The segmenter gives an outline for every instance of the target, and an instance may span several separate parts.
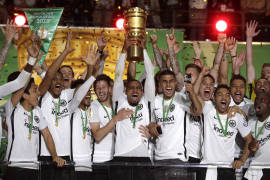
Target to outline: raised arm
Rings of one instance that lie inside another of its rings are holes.
[[[96,52],[96,48],[91,45],[91,48],[87,50],[87,57],[84,59],[83,57],[83,61],[86,62],[86,63],[88,67],[88,73],[86,73],[90,76],[85,78],[87,78],[87,79],[79,88],[75,93],[75,94],[72,100],[69,104],[69,109],[71,113],[77,108],[84,97],[88,91],[95,80],[95,77],[91,76],[93,72],[93,69],[97,62],[97,56],[99,56],[100,55]]]
[[[227,39],[225,43],[225,50],[223,54],[223,59],[222,57],[221,63],[219,69],[218,84],[228,84],[228,77],[229,61],[230,57],[229,59],[230,54],[236,54],[237,42],[234,37],[231,37]]]
[[[70,42],[72,38],[72,32],[68,32],[67,37],[66,45],[64,50],[58,58],[52,63],[47,72],[44,79],[43,80],[39,87],[40,96],[42,96],[46,93],[49,88],[54,77],[59,68],[66,57],[66,56],[74,50],[71,46],[71,44]]]
[[[258,22],[254,21],[250,21],[250,23],[246,23],[246,58],[247,64],[246,69],[247,67],[246,72],[247,73],[246,75],[248,84],[252,84],[252,82],[256,79],[256,75],[255,68],[253,62],[253,50],[252,45],[253,37],[257,36],[260,32],[260,30],[256,31],[257,25],[258,27]]]
[[[226,39],[226,34],[220,33],[218,35],[218,40],[219,44],[217,52],[215,56],[214,62],[210,72],[210,73],[214,78],[216,83],[217,81],[218,83],[218,76],[220,64],[223,56],[224,46]]]
[[[174,50],[176,42],[176,38],[174,32],[174,28],[171,35],[166,34],[167,38],[166,37],[168,48],[169,54],[169,58],[172,69],[176,76],[177,83],[176,88],[177,91],[181,91],[184,86],[184,78],[181,72],[180,66],[178,60],[176,59],[175,50]]]
[[[6,28],[5,30],[2,26],[1,28],[3,35],[4,33],[5,39],[5,40],[3,44],[2,48],[0,52],[0,70],[2,69],[5,62],[9,47],[10,47],[12,40],[15,36],[17,32],[16,27],[16,25],[11,21],[13,20],[7,20]]]
[[[157,35],[153,34],[150,35],[150,40],[152,44],[154,55],[154,56],[156,63],[160,70],[162,70],[166,69],[166,64],[164,60],[163,62],[163,58],[161,53],[157,45]]]
[[[190,83],[186,83],[185,88],[186,86],[186,90],[189,94],[190,99],[192,103],[190,107],[190,112],[195,116],[200,116],[202,114],[203,110],[203,106],[198,97],[198,94],[196,94],[193,88],[193,85]]]
[[[199,92],[200,86],[202,82],[204,76],[210,73],[210,68],[206,66],[203,66],[202,70],[195,82],[193,86],[194,92],[199,95]]]

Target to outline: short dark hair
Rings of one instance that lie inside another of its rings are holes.
[[[262,68],[269,67],[270,67],[270,63],[264,63],[262,67]]]
[[[101,74],[97,76],[95,81],[94,82],[93,86],[94,84],[94,91],[96,88],[96,84],[100,81],[105,81],[108,85],[109,87],[110,85],[110,83],[112,80],[110,77],[104,74]]]
[[[72,67],[68,65],[63,65],[59,68],[59,72],[62,72],[60,70],[63,68],[69,68],[72,72],[72,77],[74,77],[74,72]]]
[[[242,80],[246,86],[246,80],[243,76],[239,75],[233,75],[230,81],[230,87],[232,83],[234,80]]]
[[[196,69],[198,73],[201,73],[201,69],[198,65],[191,63],[189,64],[187,64],[185,68],[185,72],[188,68],[192,68]]]
[[[30,90],[32,84],[35,83],[34,80],[34,78],[30,78],[30,79],[24,91],[24,93],[29,94],[30,94],[29,90]],[[24,98],[22,97],[21,96],[20,102],[23,102]]]
[[[222,85],[218,85],[214,92],[214,96],[215,96],[218,90],[221,89],[227,89],[228,91],[229,92],[230,92],[230,88],[226,85],[224,84],[220,84]]]
[[[20,72],[18,71],[16,71],[10,74],[9,75],[7,79],[8,82],[10,82],[14,80],[19,76]]]
[[[166,75],[170,75],[174,76],[174,79],[176,77],[174,72],[170,70],[166,69],[166,70],[161,71],[159,75],[159,79],[161,79],[162,76]]]
[[[213,82],[214,83],[215,83],[215,79],[214,78],[211,74],[206,74],[208,75],[204,75],[203,78],[209,77]]]
[[[128,81],[127,79],[126,88],[127,89],[130,83],[135,82],[139,83],[141,87],[142,91],[143,89],[143,87],[141,82],[135,79],[129,79]]]

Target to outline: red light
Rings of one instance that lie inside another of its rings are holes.
[[[227,22],[223,20],[218,20],[216,24],[216,27],[217,31],[222,32],[226,31],[227,27]]]
[[[17,15],[14,20],[14,21],[17,26],[21,26],[25,25],[26,21],[26,17],[23,15]]]
[[[124,22],[125,22],[124,18],[121,18],[117,19],[115,24],[117,29],[121,29],[120,30],[124,29]]]

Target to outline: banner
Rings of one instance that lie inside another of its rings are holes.
[[[39,63],[41,66],[44,61],[52,40],[54,36],[55,31],[63,11],[63,8],[47,8],[49,9],[41,8],[35,8],[33,9],[24,9],[25,14],[27,18],[27,20],[31,30],[33,30],[37,31],[37,32],[40,37],[42,41],[42,46],[41,50],[45,53],[44,54],[40,60]]]

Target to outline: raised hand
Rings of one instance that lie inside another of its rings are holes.
[[[37,35],[35,31],[31,31],[31,37],[30,37],[32,44],[31,48],[27,43],[24,44],[27,50],[29,56],[36,58],[39,56],[40,49],[42,45],[40,37]]]
[[[204,63],[202,59],[198,58],[192,58],[193,61],[194,59],[194,64],[195,64],[201,68],[201,70],[204,66]]]
[[[150,36],[150,40],[152,44],[156,44],[157,42],[157,35],[155,34],[151,34]]]
[[[98,58],[97,53],[97,47],[92,44],[91,45],[90,50],[88,46],[87,48],[87,53],[86,58],[81,57],[82,62],[83,61],[88,65],[90,65],[95,66]]]
[[[224,33],[218,33],[217,39],[220,44],[224,44],[226,40],[226,34]]]
[[[176,38],[174,33],[174,29],[172,29],[172,33],[170,34],[169,35],[167,31],[166,34],[166,39],[168,47],[174,47],[174,46],[176,42]]]
[[[205,66],[202,68],[202,72],[203,76],[204,76],[210,73],[210,68],[207,66]]]
[[[65,47],[64,51],[69,54],[70,53],[75,50],[75,49],[71,47],[72,32],[73,31],[69,31],[67,34],[66,46]]]
[[[12,22],[13,21],[8,19],[6,24],[6,28],[5,30],[2,26],[1,28],[2,32],[4,35],[7,42],[9,42],[14,38],[17,33],[16,25]]]
[[[246,53],[245,51],[241,51],[239,56],[238,56],[234,59],[232,63],[233,63],[233,66],[240,69],[240,68],[243,64],[245,59]]]
[[[199,46],[197,41],[193,41],[193,47],[195,55],[196,60],[197,59],[201,59],[200,58],[202,52],[202,48],[200,47]]]
[[[176,41],[176,43],[174,45],[174,50],[175,54],[178,54],[182,49],[182,45],[178,44],[180,43]]]
[[[98,50],[103,51],[106,45],[107,41],[107,40],[104,34],[102,32],[100,37],[96,37],[97,47],[98,45]]]
[[[247,38],[252,38],[258,35],[261,31],[261,30],[256,31],[257,25],[258,27],[258,22],[254,20],[255,21],[251,21],[248,23],[246,23],[246,34]]]
[[[225,42],[225,51],[228,51],[226,52],[233,50],[234,47],[236,46],[237,42],[235,38],[233,37],[228,38]]]

